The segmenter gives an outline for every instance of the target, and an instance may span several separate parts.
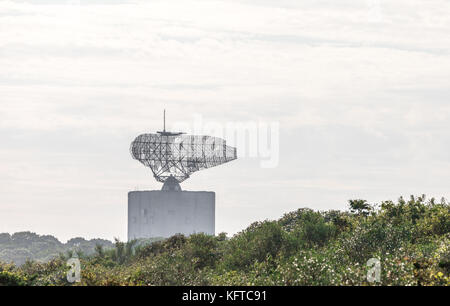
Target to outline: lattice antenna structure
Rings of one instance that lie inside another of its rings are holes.
[[[139,135],[131,144],[130,150],[132,157],[151,169],[156,180],[160,182],[167,183],[171,182],[180,183],[190,177],[191,174],[197,171],[217,166],[236,159],[237,155],[236,148],[226,145],[226,141],[220,138],[210,136],[186,135],[180,132],[174,133],[165,131],[165,110],[164,113],[164,129],[155,133]]]

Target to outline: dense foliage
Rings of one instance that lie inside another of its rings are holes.
[[[424,196],[407,200],[400,198],[397,202],[387,201],[375,206],[363,200],[349,200],[349,212],[332,211],[318,212],[308,209],[301,209],[284,215],[280,220],[257,222],[229,239],[224,233],[214,237],[200,234],[190,236],[176,235],[168,239],[146,243],[133,241],[128,243],[117,241],[114,249],[104,250],[100,245],[96,249],[96,254],[91,256],[81,256],[81,281],[74,285],[376,285],[450,285],[450,206],[444,199],[438,203],[433,199],[426,201]],[[69,256],[61,256],[46,263],[28,262],[19,267],[4,264],[0,266],[0,285],[70,285],[66,279],[66,261]],[[381,263],[381,282],[368,282],[367,273],[369,268],[366,264],[370,258],[377,258]]]

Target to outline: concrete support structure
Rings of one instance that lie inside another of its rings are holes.
[[[201,232],[212,235],[215,234],[215,192],[193,191],[176,191],[154,190],[152,191],[137,191],[129,192],[128,197],[128,240],[140,238],[147,238],[162,237],[166,238],[178,233],[188,235]]]

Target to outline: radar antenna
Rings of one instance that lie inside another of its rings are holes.
[[[164,109],[163,122],[163,131],[139,135],[131,144],[130,151],[132,157],[144,165],[150,168],[156,180],[163,183],[167,183],[163,190],[171,189],[175,182],[180,183],[190,177],[191,174],[197,171],[217,166],[228,162],[237,159],[237,153],[236,148],[227,145],[225,140],[217,137],[202,135],[186,135],[182,132],[170,132],[166,130],[165,110]]]

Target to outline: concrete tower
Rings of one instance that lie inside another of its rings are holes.
[[[128,193],[128,240],[143,238],[169,237],[179,233],[186,235],[197,233],[215,234],[215,193],[204,191],[183,191],[179,184],[186,179],[194,172],[212,167],[228,162],[237,158],[235,148],[227,146],[224,139],[208,136],[183,135],[183,133],[173,133],[165,131],[165,113],[164,115],[164,130],[154,134],[143,134],[139,136],[132,142],[130,150],[133,157],[152,170],[154,176],[157,181],[164,183],[161,190],[141,191],[133,191]]]
[[[162,237],[166,238],[178,233],[188,235],[201,232],[211,235],[215,235],[215,193],[203,191],[184,191],[162,190],[154,190],[150,191],[137,191],[129,192],[128,197],[128,239]]]

